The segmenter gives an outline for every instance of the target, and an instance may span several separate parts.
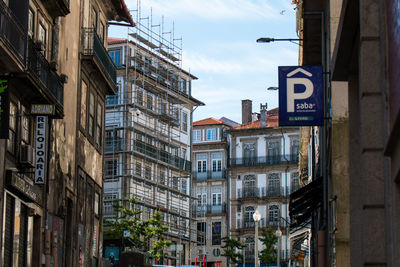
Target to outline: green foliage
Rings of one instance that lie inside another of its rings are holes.
[[[225,243],[221,247],[223,250],[222,256],[228,257],[230,261],[234,263],[238,263],[242,261],[243,257],[243,256],[240,250],[244,248],[246,246],[245,245],[238,241],[234,239],[232,239],[227,236],[222,238],[222,241]]]
[[[276,256],[277,250],[275,247],[278,241],[278,238],[273,230],[274,229],[268,228],[267,230],[263,232],[259,239],[262,243],[264,245],[264,249],[260,251],[259,257],[261,261],[261,262],[268,263],[275,262],[276,260]]]
[[[164,233],[168,231],[168,226],[164,225],[163,226],[161,212],[159,211],[154,211],[154,212],[147,221],[142,221],[140,218],[141,213],[143,212],[139,207],[138,201],[132,198],[126,200],[123,204],[118,203],[113,207],[117,214],[118,214],[116,218],[110,219],[105,219],[105,224],[109,229],[105,230],[104,237],[106,239],[123,239],[123,233],[126,229],[130,231],[130,238],[133,243],[136,250],[142,251],[146,251],[151,254],[156,258],[162,259],[165,255],[164,248],[169,246],[173,243],[168,240],[164,240]]]

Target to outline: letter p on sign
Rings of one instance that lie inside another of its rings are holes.
[[[306,78],[287,78],[287,111],[290,112],[294,112],[294,101],[297,100],[307,99],[312,96],[314,89],[313,83],[308,79]],[[305,91],[300,93],[295,93],[294,89],[296,84],[300,84],[305,86]]]

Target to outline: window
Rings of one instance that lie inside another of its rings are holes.
[[[208,157],[204,154],[200,154],[202,155],[198,155],[197,160],[197,172],[199,173],[206,172],[207,170],[207,162],[206,157]]]
[[[181,192],[184,194],[188,193],[187,192],[187,182],[185,178],[182,178],[181,185],[181,190],[182,188]]]
[[[99,216],[100,199],[100,194],[96,192],[95,195],[94,210],[96,216]]]
[[[270,225],[277,225],[279,224],[280,214],[280,209],[279,205],[270,205],[269,207],[268,220]]]
[[[159,183],[163,185],[165,185],[165,171],[161,170],[160,169]]]
[[[294,172],[292,173],[291,174],[291,192],[293,192],[299,189],[299,174],[298,172]]]
[[[105,27],[103,22],[100,22],[99,32],[98,30],[99,37],[104,46]]]
[[[188,117],[187,113],[183,112],[182,113],[182,130],[185,132],[187,132],[188,124]]]
[[[221,172],[222,170],[222,155],[218,153],[219,154],[212,154],[212,171],[215,172]]]
[[[299,140],[297,139],[292,139],[291,144],[291,160],[293,161],[297,161],[299,156]]]
[[[268,192],[269,196],[280,196],[280,174],[278,173],[272,173],[268,175]]]
[[[207,129],[207,139],[208,141],[212,140],[216,140],[216,134],[215,129]]]
[[[148,94],[147,95],[146,107],[151,110],[153,110],[153,99],[152,95]]]
[[[114,176],[118,175],[118,164],[117,160],[113,159],[115,160],[106,160],[105,163],[105,175],[108,176]]]
[[[15,154],[16,137],[17,125],[17,112],[18,114],[17,106],[18,105],[11,101],[10,102],[10,107],[9,126],[9,137],[7,143],[7,149],[10,153]]]
[[[21,123],[22,125],[21,132],[21,138],[25,143],[29,144],[30,142],[31,123],[30,119],[26,113],[26,109],[27,108],[23,107],[22,114],[22,119]]]
[[[94,129],[95,111],[95,95],[91,92],[90,91],[89,102],[89,126],[88,131],[89,129],[89,135],[93,137],[94,135]]]
[[[193,130],[193,140],[194,142],[199,141],[201,141],[201,130]]]
[[[250,236],[252,237],[246,237],[245,240],[244,244],[245,246],[245,253],[246,259],[254,259],[255,251],[255,241],[254,237]]]
[[[275,164],[279,162],[280,158],[280,141],[278,140],[269,140],[268,143],[268,149],[267,147],[268,153],[268,162],[271,164]]]
[[[249,207],[245,207],[244,212],[245,210],[244,217],[245,215],[244,220],[245,228],[251,228],[255,227],[253,216],[253,215],[255,212],[255,208],[251,206],[247,206]]]
[[[220,192],[218,193],[212,193],[212,205],[214,206],[218,206],[222,205],[222,193]]]
[[[139,90],[137,90],[136,93],[136,103],[143,106],[143,91]]]
[[[28,20],[28,35],[32,38],[33,38],[35,29],[35,14],[33,10],[31,9],[29,9]]]
[[[257,195],[256,176],[254,175],[245,175],[244,177],[244,181],[243,196],[246,197],[256,197]]]
[[[97,23],[98,19],[98,15],[97,11],[93,8],[92,9],[92,16],[91,14],[92,27],[95,29],[97,29],[98,21]]]
[[[112,60],[117,67],[121,66],[121,50],[119,49],[115,50],[111,50],[109,51],[109,55]]]
[[[151,180],[151,168],[150,166],[146,166],[145,169],[145,179]]]
[[[136,162],[135,170],[135,174],[140,177],[142,176],[142,166],[140,162]]]
[[[253,165],[256,163],[256,143],[254,142],[247,142],[243,144],[244,154],[244,163],[246,166]]]
[[[206,222],[199,222],[201,223],[197,223],[197,239],[198,245],[206,245]]]
[[[39,23],[38,39],[42,44],[45,52],[47,45],[47,30],[45,26],[41,23]]]
[[[87,85],[82,79],[81,84],[81,96],[80,115],[80,124],[83,129],[86,129],[86,122],[87,104]]]
[[[179,190],[179,182],[178,177],[173,177],[172,180],[172,188],[176,190]]]
[[[206,188],[198,188],[197,193],[197,197],[198,201],[197,199],[198,206],[206,206],[207,204],[207,197]]]
[[[103,112],[102,103],[100,102],[98,102],[97,107],[97,112],[96,129],[96,144],[100,146],[102,145],[102,125],[103,119],[102,121],[103,114],[102,110]]]
[[[221,245],[221,222],[213,222],[212,225],[212,245]]]

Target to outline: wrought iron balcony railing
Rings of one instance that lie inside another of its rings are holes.
[[[279,165],[284,164],[297,164],[299,160],[298,154],[290,154],[286,155],[268,156],[255,157],[233,158],[229,161],[231,167],[253,166]]]
[[[272,197],[276,197],[285,196],[289,195],[289,191],[285,191],[285,187],[267,187],[269,188],[263,187],[243,187],[245,188],[241,188],[237,189],[237,199],[255,198]]]
[[[102,42],[96,32],[94,28],[83,28],[83,35],[82,40],[83,44],[83,55],[88,56],[94,56],[100,64],[101,71],[103,72],[114,87],[116,87],[116,75],[117,77],[116,67],[109,55]]]
[[[0,1],[0,37],[2,41],[6,44],[16,56],[20,62],[20,63],[25,64],[25,49],[26,45],[27,35],[21,25],[17,20],[14,14],[4,2],[5,1]]]
[[[51,96],[59,107],[63,108],[64,85],[60,77],[52,67],[40,50],[37,45],[30,39],[28,43],[28,60],[27,64],[29,72],[36,78],[45,90],[45,92]]]
[[[193,172],[192,175],[194,176],[192,176],[194,180],[202,181],[203,180],[211,180],[226,179],[227,177],[227,170],[225,169],[220,170],[222,171],[215,171],[209,170],[205,172]]]
[[[197,205],[193,206],[192,211],[193,215],[198,215],[215,214],[226,213],[227,209],[227,206],[225,202],[224,203],[217,205],[208,204],[206,205]]]

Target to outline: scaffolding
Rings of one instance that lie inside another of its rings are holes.
[[[107,97],[106,116],[104,189],[104,218],[116,216],[112,207],[113,203],[131,197],[138,200],[144,211],[142,219],[154,210],[161,210],[164,223],[169,226],[168,236],[175,242],[175,256],[171,259],[181,263],[180,249],[184,243],[189,246],[194,232],[190,227],[190,206],[191,168],[190,155],[191,151],[189,118],[194,107],[200,103],[191,96],[191,82],[195,77],[182,69],[182,38],[175,38],[174,27],[168,33],[164,29],[164,17],[160,24],[153,24],[153,15],[144,18],[141,13],[141,2],[137,0],[137,9],[131,13],[137,27],[127,29],[127,38],[109,40],[109,52],[117,66],[118,94]]]

